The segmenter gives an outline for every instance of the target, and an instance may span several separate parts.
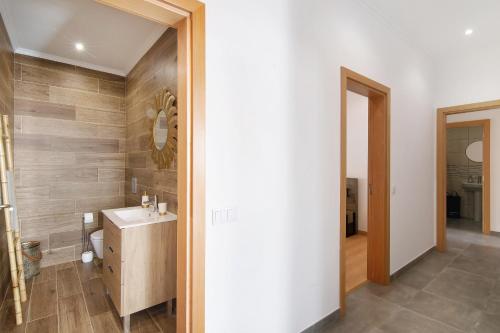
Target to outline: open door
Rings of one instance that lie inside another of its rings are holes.
[[[381,284],[388,284],[390,280],[390,175],[390,89],[383,85],[354,72],[342,66],[341,71],[341,153],[340,192],[340,308],[341,315],[345,313],[346,277],[346,260],[345,256],[346,226],[346,151],[347,91],[350,91],[368,97],[368,181],[369,185],[368,192],[368,216],[367,277],[370,281]]]

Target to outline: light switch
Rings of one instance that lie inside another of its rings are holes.
[[[221,218],[221,209],[213,209],[212,212],[212,225],[216,226],[214,225],[220,224]]]
[[[212,225],[216,225],[233,223],[237,222],[238,217],[237,216],[237,212],[236,208],[217,208],[212,210]]]
[[[237,212],[236,208],[228,208],[227,211],[227,222],[230,223],[236,223],[238,219]]]

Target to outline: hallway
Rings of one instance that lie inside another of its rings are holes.
[[[448,251],[443,253],[432,251],[395,279],[390,286],[381,286],[369,283],[348,295],[346,316],[341,320],[327,325],[319,332],[326,333],[348,332],[350,333],[361,332],[380,333],[385,332],[401,333],[406,332],[475,332],[479,333],[500,332],[500,258],[500,238],[495,236],[487,236],[470,231],[455,229],[448,229]]]

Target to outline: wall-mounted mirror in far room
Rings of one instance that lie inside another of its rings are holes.
[[[176,100],[175,96],[166,89],[162,89],[155,97],[153,108],[155,109],[147,111],[152,113],[153,123],[151,130],[151,141],[152,157],[153,159],[160,169],[165,168],[170,168],[171,164],[175,161],[177,150],[177,115]]]
[[[466,155],[468,159],[474,162],[483,162],[483,142],[481,141],[477,141],[472,143],[466,148]]]

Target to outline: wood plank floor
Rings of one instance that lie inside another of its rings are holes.
[[[367,235],[357,234],[346,238],[346,244],[345,242],[346,249],[345,253],[346,257],[346,292],[349,292],[367,280]]]
[[[102,267],[91,263],[85,264],[80,261],[42,268],[40,274],[32,279],[26,281],[28,292],[28,301],[23,304],[23,325],[15,326],[14,306],[11,293],[8,292],[0,310],[0,331],[25,333],[29,332],[46,333],[65,333],[70,332],[87,333],[114,333],[122,332],[121,320],[110,299],[106,294],[102,278]],[[131,316],[131,332],[138,332],[145,333],[154,332],[175,333],[175,316],[167,316],[166,304],[159,305],[137,313]]]

